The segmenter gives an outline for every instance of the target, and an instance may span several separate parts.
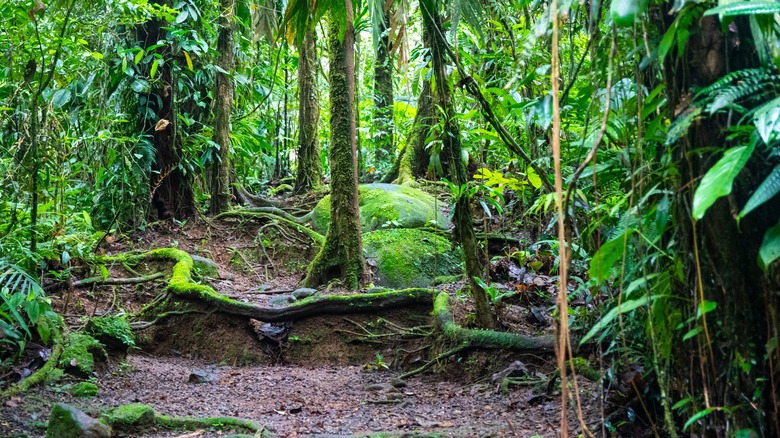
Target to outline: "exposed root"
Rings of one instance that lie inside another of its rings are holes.
[[[129,324],[131,328],[135,331],[139,331],[144,330],[158,323],[162,320],[171,316],[183,315],[192,313],[209,314],[213,313],[213,310],[208,312],[196,310],[187,310],[185,311],[173,311],[165,312],[160,314],[153,320],[148,322],[144,321],[137,321]]]
[[[55,369],[63,352],[63,341],[62,336],[59,331],[55,327],[52,337],[54,343],[49,358],[45,364],[33,374],[10,387],[0,394],[0,399],[6,399],[28,390],[32,387],[45,380],[49,373]]]
[[[194,283],[191,277],[193,262],[191,257],[186,252],[171,248],[162,248],[138,255],[121,255],[110,257],[100,257],[100,261],[111,261],[132,258],[176,261],[167,289],[168,292],[181,297],[204,302],[217,311],[225,313],[253,318],[265,322],[278,322],[298,320],[313,316],[327,314],[343,314],[380,311],[380,310],[407,306],[415,304],[430,304],[433,300],[433,291],[429,289],[414,288],[402,290],[368,294],[336,295],[321,297],[310,297],[285,307],[269,308],[234,300],[218,293],[211,287]]]
[[[232,217],[232,218],[253,219],[261,219],[280,222],[279,223],[289,227],[310,238],[317,244],[321,245],[325,242],[325,237],[304,225],[288,218],[275,213],[260,211],[236,210],[221,213],[213,218],[215,220]],[[274,209],[279,211],[293,218],[298,219],[291,215],[278,209]]]
[[[83,287],[91,285],[120,285],[137,284],[151,281],[164,277],[163,273],[158,272],[150,275],[128,278],[114,278],[92,277],[72,282],[74,287]]]
[[[425,363],[425,364],[418,368],[402,374],[398,376],[401,379],[406,379],[413,376],[421,373],[425,371],[434,365],[439,364],[442,360],[459,353],[475,347],[467,343],[464,343],[456,347],[438,355],[433,359]]]

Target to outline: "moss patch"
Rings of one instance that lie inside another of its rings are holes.
[[[359,185],[359,202],[361,221],[361,228],[364,233],[383,228],[417,228],[434,225],[442,229],[448,229],[450,220],[437,209],[442,205],[436,203],[433,197],[420,190],[411,187],[391,184],[378,184]],[[312,212],[312,223],[315,230],[322,234],[326,233],[330,220],[330,196],[326,196],[317,205]]]
[[[364,251],[369,264],[376,267],[374,284],[391,288],[412,287],[426,287],[432,285],[436,276],[453,275],[462,275],[461,259],[461,250],[452,251],[450,242],[446,239],[433,233],[418,229],[392,229],[374,231],[363,236]]]
[[[135,346],[134,334],[125,317],[111,315],[101,317],[91,318],[87,324],[86,331],[94,337],[109,349],[125,351],[130,347]]]
[[[72,387],[71,394],[75,397],[87,398],[88,397],[96,397],[99,391],[98,386],[93,383],[89,382],[81,382],[76,384]]]
[[[95,354],[102,358],[106,358],[106,353],[101,343],[91,336],[85,334],[73,333],[67,337],[66,344],[59,362],[60,366],[67,372],[84,377],[91,375],[94,370]]]
[[[61,404],[56,404],[52,409],[47,428],[46,434],[46,438],[81,438],[86,436],[93,437],[110,437],[112,434],[111,429],[106,425],[90,417],[84,413],[72,407]]]
[[[155,416],[154,409],[148,405],[140,404],[130,404],[121,406],[113,410],[105,416],[106,420],[111,424],[114,429],[121,431],[132,431],[136,432],[145,430],[154,426],[155,422]]]

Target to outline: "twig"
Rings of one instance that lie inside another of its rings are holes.
[[[472,348],[472,345],[468,343],[464,343],[437,356],[422,366],[416,369],[402,374],[397,377],[403,380],[421,373],[425,371],[442,360],[466,350]]]

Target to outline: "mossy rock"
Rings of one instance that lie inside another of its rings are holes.
[[[374,231],[363,235],[363,244],[367,262],[372,266],[377,267],[373,283],[378,286],[383,286],[391,288],[424,287],[430,286],[437,276],[448,275],[462,275],[462,253],[460,249],[453,251],[450,242],[437,234],[419,229],[391,229]]]
[[[135,341],[133,332],[125,316],[108,315],[101,317],[91,318],[86,327],[86,331],[103,344],[107,348],[111,350],[125,351],[129,348],[135,346]]]
[[[104,417],[111,424],[114,429],[127,432],[132,431],[136,433],[150,428],[155,425],[155,413],[153,408],[147,405],[135,403],[135,404],[122,405],[114,409]]]
[[[46,438],[81,438],[85,437],[102,438],[107,438],[112,436],[111,428],[77,409],[63,404],[56,404],[53,408],[47,425]]]
[[[434,198],[421,190],[406,186],[376,183],[359,186],[359,202],[362,231],[365,233],[383,228],[419,228],[427,226],[436,226],[442,229],[447,229],[450,224],[448,218],[440,212],[441,203],[437,204]],[[321,234],[326,234],[330,219],[330,196],[326,196],[317,204],[312,213],[312,220],[313,228]]]
[[[71,390],[71,394],[75,397],[86,398],[91,397],[95,397],[98,395],[99,389],[97,385],[93,383],[89,382],[79,382],[73,386]]]
[[[72,333],[67,338],[66,345],[60,358],[59,365],[67,372],[71,374],[83,377],[87,377],[91,375],[94,370],[95,354],[101,359],[105,359],[107,355],[101,343],[90,335],[78,333]]]

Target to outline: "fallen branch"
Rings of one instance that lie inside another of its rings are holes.
[[[85,287],[91,285],[122,285],[137,284],[151,281],[164,277],[163,273],[159,272],[152,274],[138,277],[126,278],[105,278],[101,276],[99,277],[90,277],[72,282],[74,287]]]

